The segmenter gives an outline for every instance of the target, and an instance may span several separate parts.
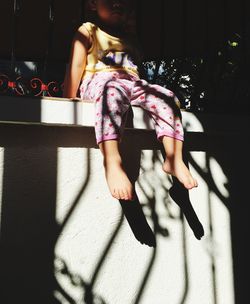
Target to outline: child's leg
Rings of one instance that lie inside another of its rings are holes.
[[[174,94],[174,93],[158,85],[151,85],[144,81],[138,81],[135,85],[131,105],[138,105],[145,109],[152,118],[155,124],[155,129],[157,134],[157,138],[162,141],[166,154],[166,159],[163,165],[164,171],[177,177],[178,180],[183,184],[185,188],[190,189],[197,186],[197,181],[192,176],[189,170],[183,161],[182,154],[183,139],[184,139],[182,123],[181,122],[181,115],[179,107],[177,106],[178,100]]]
[[[165,172],[174,176],[183,184],[186,189],[192,189],[193,187],[197,187],[198,185],[197,181],[193,178],[189,170],[185,164],[183,160],[182,151],[183,146],[183,142],[179,140],[175,139],[171,137],[163,136],[162,141],[166,155],[166,158],[163,165],[163,169]]]
[[[83,86],[83,97],[91,99],[95,101],[95,129],[96,139],[104,158],[104,164],[106,179],[112,196],[118,199],[131,200],[132,198],[133,188],[122,166],[122,161],[119,149],[119,142],[126,116],[126,113],[130,105],[129,99],[128,98],[130,81],[119,78],[123,76],[116,73],[107,73],[97,73],[90,82]]]
[[[122,161],[121,156],[119,150],[119,144],[117,140],[107,140],[99,143],[99,147],[103,155],[104,159],[104,165],[106,178],[109,189],[113,197],[117,199],[132,200],[133,196],[133,189],[132,185],[127,176],[122,166]]]

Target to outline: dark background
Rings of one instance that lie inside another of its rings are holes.
[[[135,22],[139,39],[145,56],[143,64],[148,80],[152,82],[156,82],[173,90],[181,101],[182,107],[192,111],[239,113],[249,113],[250,109],[249,68],[249,42],[250,21],[249,17],[250,5],[247,0],[213,0],[209,1],[189,0],[163,0],[147,1],[137,0]],[[0,34],[1,40],[0,57],[0,94],[61,96],[65,65],[68,61],[70,46],[73,35],[77,29],[85,20],[85,0],[45,0],[41,1],[25,0],[2,0],[0,6]],[[29,81],[37,76],[44,84],[57,82],[48,89],[41,87],[42,83],[36,83],[36,90],[30,85]],[[32,61],[35,65],[34,70],[19,67],[25,61]],[[16,82],[16,90],[8,86],[7,80],[1,74],[7,75],[9,80]]]

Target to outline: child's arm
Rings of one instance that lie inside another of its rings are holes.
[[[73,98],[77,97],[77,94],[83,72],[85,68],[88,49],[89,49],[91,44],[90,39],[90,35],[85,26],[80,26],[74,37],[72,42],[69,63],[65,73],[64,84],[63,97],[68,98]]]

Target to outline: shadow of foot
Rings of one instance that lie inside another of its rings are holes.
[[[142,244],[148,245],[148,246],[152,247],[156,247],[156,239],[154,234],[151,228],[148,223],[144,214],[140,203],[138,199],[137,195],[135,195],[135,200],[131,201],[120,200],[120,203],[126,218],[136,239]]]
[[[174,182],[172,187],[170,188],[169,193],[170,196],[173,200],[181,209],[186,219],[196,238],[199,240],[204,236],[204,229],[196,214],[190,201],[189,196],[188,190],[185,189],[176,178],[172,178]]]

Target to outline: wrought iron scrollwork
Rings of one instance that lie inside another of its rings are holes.
[[[63,84],[58,81],[51,81],[45,84],[39,77],[35,77],[31,79],[27,79],[22,77],[23,76],[18,76],[15,80],[11,80],[9,76],[4,74],[0,74],[0,94],[4,95],[8,95],[11,93],[17,96],[41,96],[58,97],[62,97]]]

